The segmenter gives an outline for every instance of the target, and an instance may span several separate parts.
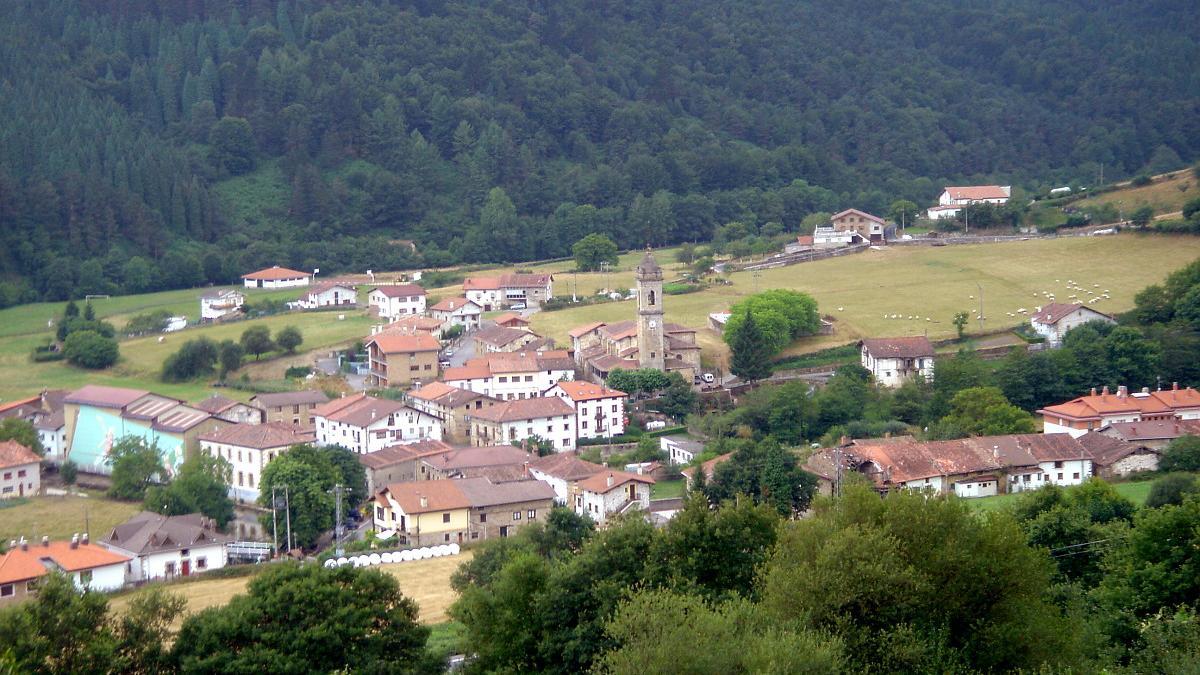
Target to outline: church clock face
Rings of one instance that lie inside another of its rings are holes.
[[[657,327],[657,321],[655,320],[650,320],[648,323],[649,328],[653,329]]]

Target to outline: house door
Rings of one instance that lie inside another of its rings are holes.
[[[24,483],[19,483],[18,486],[18,490],[19,496],[23,497],[24,493]]]
[[[191,561],[187,559],[183,559],[182,564],[181,570],[184,577],[190,575],[191,567]]]
[[[628,497],[629,501],[637,501],[636,486],[632,482],[628,487]]]
[[[509,533],[509,526],[501,526],[499,529],[499,533],[500,537],[508,537]]]
[[[460,545],[463,541],[463,534],[462,532],[458,532],[457,536],[457,540]]]

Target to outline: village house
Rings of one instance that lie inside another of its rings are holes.
[[[549,485],[554,489],[556,505],[573,507],[574,503],[575,486],[577,482],[607,470],[607,467],[580,459],[576,452],[564,452],[537,458],[531,462],[528,468],[530,476]]]
[[[367,294],[368,306],[374,310],[380,318],[391,321],[405,317],[424,314],[426,307],[426,290],[420,286],[413,284],[395,284],[376,287]]]
[[[885,234],[885,221],[881,218],[857,209],[850,208],[833,215],[829,221],[836,232],[854,232],[864,241],[868,241],[872,243],[884,243],[886,239]]]
[[[556,452],[572,449],[575,445],[575,411],[569,404],[557,397],[547,397],[510,400],[491,407],[469,413],[467,419],[471,426],[471,443],[475,446],[518,444],[535,437],[552,444]]]
[[[472,337],[477,355],[498,352],[511,352],[521,350],[527,345],[541,337],[530,331],[518,328],[508,328],[500,326],[490,326],[476,332]]]
[[[250,404],[262,411],[262,422],[282,422],[305,428],[311,428],[313,423],[311,412],[318,406],[328,402],[329,398],[320,390],[302,390],[298,391],[270,393],[260,393],[250,398]]]
[[[815,250],[822,250],[842,247],[864,243],[863,239],[855,230],[836,230],[831,223],[815,227],[812,237],[812,245]]]
[[[1030,324],[1036,333],[1046,338],[1047,344],[1052,347],[1060,346],[1067,332],[1076,327],[1092,321],[1096,321],[1116,325],[1116,320],[1109,315],[1090,308],[1080,303],[1052,303],[1038,309],[1030,318]]]
[[[399,544],[405,546],[425,546],[448,543],[462,543],[512,536],[523,526],[546,518],[552,505],[553,490],[541,481],[529,480],[493,484],[486,477],[390,484],[375,495],[372,504],[374,524],[377,532],[394,534]]]
[[[41,488],[41,457],[32,450],[14,440],[0,441],[0,499],[5,499],[37,495]]]
[[[686,465],[691,463],[698,455],[702,454],[704,447],[703,443],[682,435],[660,436],[660,448],[667,456],[669,463],[675,465]]]
[[[514,446],[498,445],[493,446],[454,448],[442,451],[423,452],[418,459],[419,480],[430,480],[483,477],[494,483],[529,480],[528,465],[539,457],[534,453]]]
[[[1047,484],[1070,486],[1080,484],[1093,474],[1093,454],[1076,439],[1066,435],[1020,434],[924,442],[909,438],[856,440],[837,448],[820,451],[831,456],[810,464],[819,469],[821,463],[837,466],[836,458],[841,457],[845,467],[865,475],[881,492],[898,489],[951,493],[964,499],[1037,489]]]
[[[987,203],[999,205],[1006,204],[1011,195],[1011,186],[986,185],[982,186],[967,186],[945,187],[943,193],[939,196],[938,205],[927,209],[927,217],[932,220],[946,219],[956,217],[963,207],[970,204]]]
[[[664,321],[663,271],[648,250],[636,269],[637,291],[637,311],[636,320],[613,323],[595,322],[578,327],[569,332],[576,361],[585,377],[595,382],[604,382],[613,370],[649,368],[667,372],[677,372],[689,383],[701,372],[700,347],[696,340],[696,330]]]
[[[628,396],[625,392],[611,389],[603,385],[581,381],[560,381],[544,392],[543,396],[557,396],[570,404],[575,412],[576,438],[609,438],[622,435],[625,430],[625,401]]]
[[[435,381],[407,393],[406,399],[410,406],[438,418],[443,426],[443,438],[448,441],[470,443],[470,427],[466,421],[466,415],[473,411],[481,410],[499,403],[499,400],[480,393]]]
[[[784,252],[790,254],[806,252],[814,250],[815,242],[813,235],[798,235],[794,241],[785,244]]]
[[[193,407],[205,411],[217,418],[236,424],[261,424],[263,415],[263,411],[251,405],[233,400],[220,395],[215,394],[194,404]]]
[[[201,309],[201,323],[209,323],[223,320],[228,317],[240,315],[245,299],[244,293],[235,289],[215,289],[202,295],[200,299]]]
[[[23,538],[9,543],[9,550],[0,557],[0,607],[19,602],[35,594],[39,584],[52,571],[60,572],[68,576],[79,591],[114,591],[125,585],[126,568],[132,557],[110,551],[100,546],[90,544],[88,535],[74,535],[70,541],[51,541],[44,536],[41,543],[30,543]]]
[[[165,516],[155,513],[143,511],[113,529],[99,541],[100,545],[112,552],[133,558],[127,566],[126,580],[131,583],[188,576],[225,567],[228,561],[227,546],[233,538],[218,531],[213,520],[198,513],[174,516]]]
[[[455,447],[441,440],[427,439],[408,444],[389,446],[372,453],[357,455],[359,462],[364,468],[367,480],[368,492],[374,494],[383,487],[391,483],[418,481],[420,475],[419,458],[427,453],[448,451]]]
[[[512,312],[506,312],[495,317],[493,320],[496,325],[508,328],[527,328],[530,324],[529,320],[519,314]]]
[[[684,476],[688,490],[691,490],[697,469],[702,470],[706,481],[710,482],[715,474],[716,468],[721,464],[732,458],[733,452],[715,457],[700,464],[699,467],[693,466],[683,469],[680,473]]]
[[[1042,416],[1044,434],[1066,433],[1076,437],[1115,423],[1161,420],[1171,421],[1200,419],[1200,392],[1190,387],[1181,389],[1174,382],[1172,389],[1152,391],[1146,389],[1130,394],[1126,386],[1119,386],[1116,393],[1110,393],[1108,387],[1104,387],[1099,394],[1094,387],[1088,396],[1082,396],[1067,402],[1046,407],[1036,412]]]
[[[199,450],[198,436],[230,425],[230,423],[176,399],[140,390],[94,385],[86,385],[64,397],[64,417],[67,451],[64,459],[73,461],[81,472],[108,475],[112,468],[109,454],[115,441],[125,436],[136,436],[159,450],[164,479],[172,478],[186,457]]]
[[[552,298],[552,276],[547,274],[519,274],[506,274],[499,277],[467,277],[463,283],[464,296],[481,307],[483,311],[491,311],[518,305],[533,307]]]
[[[199,436],[201,450],[209,455],[222,458],[231,465],[228,487],[230,497],[246,502],[255,502],[259,496],[259,485],[263,471],[269,462],[295,445],[310,444],[315,441],[315,434],[287,423],[270,422],[261,424],[236,424]]]
[[[37,433],[44,452],[43,460],[52,463],[61,463],[66,449],[66,437],[64,411],[64,400],[70,392],[65,390],[44,390],[39,395],[0,404],[0,420],[12,418],[23,420],[32,424]]]
[[[443,330],[443,324],[440,320],[424,316],[410,315],[399,318],[385,325],[378,325],[372,326],[371,334],[374,335],[386,332],[411,335],[423,334],[438,338]]]
[[[361,393],[336,399],[313,410],[316,434],[316,442],[320,445],[339,445],[360,454],[375,452],[385,447],[428,439],[441,440],[442,428],[439,420],[433,416],[415,409],[399,401],[375,398]]]
[[[934,349],[928,338],[921,336],[912,337],[882,338],[868,338],[859,342],[861,365],[868,370],[879,384],[889,387],[899,387],[904,381],[914,378],[919,378],[930,382],[934,376]]]
[[[536,398],[559,381],[575,379],[575,363],[566,351],[547,351],[540,353],[522,352],[489,354],[483,357],[470,359],[461,367],[446,368],[442,380],[452,386],[477,392],[501,400]]]
[[[610,517],[618,515],[634,510],[649,511],[651,486],[656,482],[651,476],[622,471],[606,470],[578,481],[575,485],[574,509],[577,514],[587,516],[599,525],[604,525]]]
[[[304,286],[309,285],[310,281],[309,273],[283,268],[278,265],[247,274],[241,277],[246,288],[277,289]]]
[[[368,384],[379,387],[407,387],[415,383],[430,382],[436,379],[440,374],[439,357],[441,346],[438,340],[427,334],[403,334],[388,331],[371,336],[366,341],[369,363]]]
[[[443,328],[455,326],[460,326],[466,331],[474,330],[480,326],[483,309],[478,303],[464,298],[448,298],[440,301],[429,308],[428,312],[431,317],[442,322]]]
[[[1141,447],[1156,450],[1162,450],[1173,441],[1182,436],[1200,436],[1200,419],[1156,419],[1131,422],[1118,422],[1106,424],[1097,433],[1131,443]]]
[[[1109,480],[1125,477],[1141,472],[1156,471],[1162,453],[1161,449],[1153,448],[1099,432],[1089,432],[1075,439],[1092,454],[1093,475]]]
[[[352,308],[357,305],[357,289],[354,285],[334,282],[326,282],[314,286],[293,304],[300,309],[317,309],[331,307],[343,307]]]

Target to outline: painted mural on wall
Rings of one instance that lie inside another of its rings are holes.
[[[80,406],[71,445],[67,458],[75,462],[82,471],[105,474],[111,473],[111,451],[114,444],[124,436],[138,436],[151,446],[157,443],[164,475],[167,479],[174,477],[185,458],[184,440],[178,436],[157,431],[151,428],[148,422],[125,419],[110,410]]]

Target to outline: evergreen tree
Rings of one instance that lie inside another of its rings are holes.
[[[763,333],[759,329],[752,312],[747,308],[742,322],[727,332],[726,341],[731,351],[731,373],[745,380],[752,381],[768,378],[771,373],[770,360],[772,352]]]

